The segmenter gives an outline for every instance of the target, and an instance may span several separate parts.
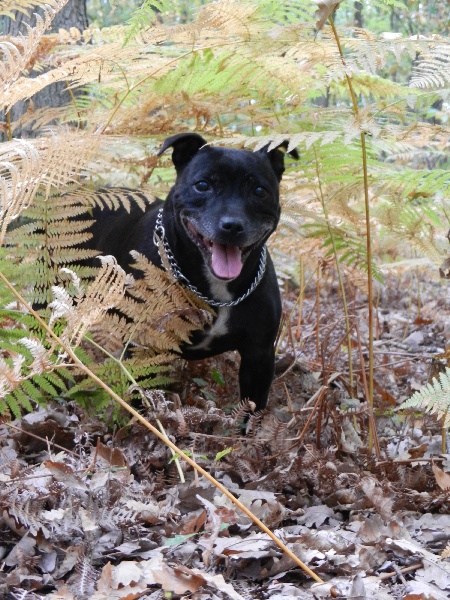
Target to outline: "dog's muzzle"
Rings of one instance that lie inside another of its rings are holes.
[[[218,278],[228,280],[234,279],[240,275],[243,265],[243,254],[247,249],[236,245],[220,243],[205,237],[193,226],[192,222],[185,218],[183,223],[191,239],[199,248],[205,256],[207,262],[213,274]]]
[[[241,303],[253,292],[263,279],[266,270],[267,260],[267,248],[264,244],[261,250],[259,265],[255,278],[249,287],[242,295],[227,302],[218,301],[202,294],[189,280],[181,271],[165,236],[165,231],[162,223],[163,209],[161,208],[158,212],[157,218],[153,235],[153,241],[158,250],[158,253],[161,259],[162,265],[165,269],[165,258],[167,261],[169,270],[176,279],[201,299],[214,307],[232,307]],[[247,247],[249,251],[257,244]]]

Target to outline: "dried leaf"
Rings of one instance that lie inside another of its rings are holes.
[[[200,514],[196,516],[192,519],[185,523],[180,531],[181,535],[188,535],[194,533],[198,533],[202,529],[206,522],[207,518],[207,514],[205,510],[202,510]]]
[[[108,464],[112,467],[120,468],[127,467],[127,462],[125,457],[120,449],[116,447],[114,448],[110,448],[98,440],[96,448],[96,455],[104,460]]]
[[[323,582],[324,583],[316,583],[312,584],[311,589],[315,596],[329,598],[334,587],[335,586],[331,583],[327,583]]]
[[[366,597],[366,592],[362,575],[359,572],[354,578],[352,584],[350,595],[351,598],[355,600],[364,600]]]
[[[61,482],[70,487],[82,490],[87,490],[88,487],[82,480],[79,476],[75,474],[71,468],[63,463],[48,460],[44,462],[45,466],[56,480]]]
[[[138,597],[151,585],[157,584],[161,585],[164,591],[180,594],[187,592],[196,592],[200,587],[205,585],[206,581],[202,576],[183,566],[170,567],[164,563],[162,555],[158,554],[149,560],[140,562],[130,561],[122,561],[118,566],[113,566],[109,563],[103,568],[101,576],[97,584],[97,592],[92,596],[92,600],[127,600]]]
[[[446,279],[450,279],[450,258],[448,258],[442,264],[439,269],[439,273],[441,278]]]
[[[202,571],[198,569],[192,569],[192,572],[195,573],[205,579],[208,584],[212,587],[224,593],[233,600],[245,600],[244,597],[235,591],[232,585],[225,582],[224,578],[221,574],[215,575],[211,573]]]
[[[317,18],[316,26],[318,30],[322,29],[329,16],[333,14],[337,9],[342,0],[312,0],[319,6],[315,13],[315,15]]]
[[[441,469],[433,462],[432,467],[433,473],[435,477],[437,485],[443,490],[450,490],[450,474],[445,472]]]
[[[364,477],[360,483],[360,487],[371,503],[377,510],[384,520],[389,520],[392,516],[392,512],[393,500],[390,498],[384,495],[376,479],[371,477]]]

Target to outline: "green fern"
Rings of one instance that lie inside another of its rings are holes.
[[[38,304],[47,304],[52,300],[51,289],[58,281],[61,267],[93,256],[97,253],[90,250],[83,250],[80,245],[89,239],[88,229],[93,221],[79,218],[88,208],[70,194],[63,194],[55,192],[49,195],[38,191],[34,203],[22,213],[22,224],[10,232],[8,239],[9,244],[14,245],[16,260],[21,258],[24,265],[33,264],[34,274],[34,287],[31,302]],[[86,276],[94,274],[92,270],[86,268],[77,270]]]
[[[131,399],[135,398],[139,400],[140,396],[137,390],[130,391],[131,382],[126,372],[130,374],[134,380],[138,380],[139,386],[145,389],[165,388],[176,380],[170,374],[173,370],[170,365],[159,364],[158,356],[144,360],[137,360],[133,358],[124,360],[120,365],[118,361],[109,359],[99,364],[91,365],[93,372],[121,397]],[[93,385],[89,378],[84,378],[75,385],[67,392],[66,396],[75,399],[83,408],[97,415],[103,414],[105,409],[112,404],[109,395],[101,389]]]
[[[446,428],[450,427],[450,368],[446,367],[446,371],[439,374],[439,380],[433,377],[432,384],[429,383],[420,390],[416,392],[413,396],[402,404],[399,408],[401,410],[409,409],[422,410],[431,414],[435,415],[438,420],[442,420],[442,427]]]
[[[155,25],[161,17],[161,13],[163,13],[171,8],[171,4],[170,0],[144,0],[140,7],[134,11],[127,23],[128,27],[128,30],[125,38],[124,45],[137,36],[143,29]]]
[[[327,250],[325,256],[333,256],[335,247],[337,254],[338,260],[349,267],[354,266],[366,273],[368,268],[365,241],[363,237],[349,227],[341,226],[339,227],[330,225],[334,241],[334,248],[333,248],[331,239],[328,228],[325,221],[305,224],[303,227],[307,237],[317,238],[323,240],[323,245]],[[372,263],[372,273],[375,279],[382,283],[382,275],[380,270],[376,264]]]
[[[34,404],[43,405],[50,399],[58,396],[67,391],[67,384],[75,382],[73,376],[67,369],[56,365],[57,357],[49,352],[45,357],[45,365],[36,365],[36,356],[29,348],[30,344],[45,351],[44,346],[30,332],[38,330],[35,319],[27,315],[23,315],[15,311],[0,311],[0,321],[3,325],[0,329],[0,373],[3,377],[0,388],[0,414],[11,412],[15,418],[20,418],[23,411],[32,413]],[[28,322],[28,329],[13,326],[17,319],[23,322]],[[20,363],[20,369],[13,368]]]

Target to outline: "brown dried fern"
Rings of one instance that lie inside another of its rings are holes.
[[[45,33],[50,27],[55,14],[66,4],[68,0],[51,0],[47,2],[30,0],[7,0],[6,5],[3,1],[0,10],[0,14],[11,14],[12,9],[26,11],[31,6],[35,7],[41,5],[43,9],[42,16],[35,13],[36,21],[36,25],[32,27],[26,24],[28,34],[25,36],[20,36],[13,38],[3,36],[0,40],[0,51],[2,55],[2,61],[0,64],[0,78],[4,83],[3,89],[0,93],[0,104],[2,104],[11,91],[11,87],[22,75],[34,57]]]
[[[142,272],[144,278],[136,280],[128,295],[116,308],[126,317],[119,320],[115,319],[115,325],[118,332],[122,332],[124,342],[133,341],[142,348],[155,351],[179,350],[181,342],[186,342],[194,330],[205,326],[212,318],[211,308],[182,286],[169,275],[151,263],[142,255],[136,252],[132,252],[135,262],[134,267]],[[130,328],[129,322],[134,323]]]

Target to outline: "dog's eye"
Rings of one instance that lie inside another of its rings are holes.
[[[265,198],[267,195],[267,191],[264,187],[260,186],[258,186],[254,189],[254,193],[257,197],[261,198]]]
[[[208,182],[204,180],[200,180],[194,184],[195,189],[200,192],[204,192],[208,191],[210,187]]]

